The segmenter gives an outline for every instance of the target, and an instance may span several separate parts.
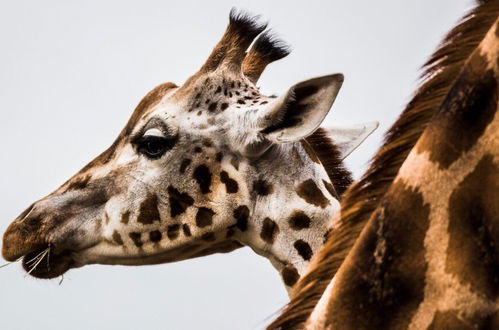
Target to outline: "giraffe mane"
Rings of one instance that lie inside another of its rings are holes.
[[[280,316],[268,326],[268,329],[301,329],[323,293],[345,258],[374,210],[393,181],[405,159],[425,129],[428,122],[439,108],[459,74],[463,65],[479,44],[497,17],[499,10],[499,2],[495,0],[478,0],[476,6],[450,31],[430,58],[424,65],[419,87],[402,113],[386,134],[383,144],[371,161],[368,169],[364,175],[346,191],[343,197],[339,226],[331,232],[325,244],[311,265],[305,276],[299,280],[291,295],[291,301],[284,308]]]
[[[341,154],[334,142],[328,135],[328,133],[322,128],[318,128],[314,133],[306,138],[305,139],[311,147],[321,162],[324,167],[340,198],[347,189],[353,183],[352,173],[344,166]]]

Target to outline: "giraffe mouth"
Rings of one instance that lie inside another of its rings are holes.
[[[54,252],[53,246],[47,245],[46,247],[35,250],[26,254],[22,258],[22,265],[25,271],[31,276],[44,279],[49,279],[57,277],[63,274],[71,268],[74,268],[74,261],[71,256],[72,252],[68,250]]]

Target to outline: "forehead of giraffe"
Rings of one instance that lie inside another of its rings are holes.
[[[258,23],[259,16],[252,16],[232,9],[229,18],[229,24],[223,36],[200,70],[192,76],[180,87],[170,82],[159,85],[148,93],[139,103],[125,127],[110,148],[109,148],[85,167],[85,169],[101,164],[105,164],[115,155],[117,147],[125,140],[140,129],[140,125],[155,115],[183,125],[187,124],[195,130],[213,128],[214,124],[220,124],[225,116],[218,115],[233,105],[236,110],[244,107],[249,110],[264,106],[269,103],[270,99],[261,96],[255,84],[267,65],[288,55],[290,51],[288,46],[269,31],[265,31],[266,24]],[[161,106],[160,102],[170,100]],[[165,113],[164,105],[168,105]],[[187,117],[182,115],[188,113]]]

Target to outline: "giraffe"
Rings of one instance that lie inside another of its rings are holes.
[[[105,151],[52,193],[33,204],[13,221],[4,234],[2,252],[5,259],[12,261],[23,256],[23,266],[30,275],[40,278],[54,278],[71,269],[90,264],[146,265],[171,262],[218,253],[226,253],[246,245],[268,259],[281,275],[286,288],[291,288],[308,266],[311,257],[322,246],[326,233],[331,228],[329,220],[339,209],[339,197],[352,181],[350,172],[343,166],[342,160],[378,126],[376,122],[344,128],[318,128],[332,105],[343,82],[343,74],[334,74],[311,79],[294,85],[280,97],[262,95],[255,84],[267,65],[288,55],[288,47],[254,17],[232,10],[226,31],[202,67],[181,86],[170,83],[161,84],[144,97],[111,147]]]
[[[388,133],[385,144],[376,155],[368,172],[345,193],[337,225],[305,275],[295,287],[290,303],[267,329],[499,329],[498,304],[499,263],[497,245],[499,238],[499,121],[498,98],[499,62],[499,0],[482,1],[452,30],[426,65],[425,80],[404,112]]]

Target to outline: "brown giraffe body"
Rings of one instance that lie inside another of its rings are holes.
[[[449,78],[450,86],[434,106],[433,115],[394,178],[372,212],[364,215],[367,219],[358,237],[353,234],[350,239],[352,246],[336,273],[331,265],[335,264],[342,247],[331,241],[326,244],[305,278],[300,283],[289,307],[269,328],[309,329],[499,329],[499,252],[497,248],[499,240],[499,123],[498,99],[499,65],[499,1],[483,1],[464,21],[451,35],[450,40],[457,44],[461,37],[471,43],[469,54],[464,56],[461,63],[451,54],[446,65],[459,67]],[[361,217],[358,204],[356,209],[343,208],[339,219],[348,231],[353,232],[353,218],[346,218],[345,214]],[[305,297],[314,297],[304,312],[296,302]],[[351,189],[346,195],[345,200],[351,198],[349,206],[360,202]],[[439,80],[438,74],[449,74],[445,67],[429,79]],[[325,268],[335,276],[316,277]],[[310,289],[314,286],[324,288],[314,296]],[[385,146],[385,150],[394,147],[392,139]],[[454,51],[458,51],[452,43],[445,43]],[[438,88],[433,84],[431,91],[436,92]],[[336,238],[334,231],[329,239]]]
[[[293,286],[307,267],[313,254],[322,246],[326,233],[331,227],[330,218],[339,211],[339,196],[351,181],[350,173],[343,168],[341,161],[375,126],[370,125],[350,130],[354,137],[338,132],[347,139],[336,148],[325,130],[317,129],[329,110],[343,81],[343,76],[339,74],[312,79],[295,85],[280,97],[268,97],[261,94],[255,84],[266,65],[287,55],[287,49],[252,18],[231,11],[230,23],[223,37],[199,72],[194,75],[181,87],[168,83],[158,86],[141,101],[126,126],[111,147],[95,159],[53,193],[32,205],[11,224],[4,235],[3,255],[8,261],[23,257],[23,266],[31,275],[41,278],[54,278],[73,268],[95,263],[106,264],[139,265],[170,262],[222,252],[228,252],[243,246],[248,246],[271,261],[281,274],[287,287]],[[34,268],[32,260],[39,261],[48,247],[49,257]]]

